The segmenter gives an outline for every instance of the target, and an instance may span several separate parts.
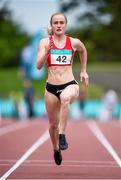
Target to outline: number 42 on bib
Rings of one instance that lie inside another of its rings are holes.
[[[72,56],[72,50],[68,50],[64,49],[65,50],[51,50],[51,64],[64,65],[65,64],[66,65],[70,65],[71,64]]]

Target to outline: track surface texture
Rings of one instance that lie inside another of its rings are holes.
[[[69,120],[66,132],[66,135],[69,146],[68,150],[62,151],[63,160],[61,165],[57,166],[54,162],[53,157],[53,151],[49,136],[48,129],[48,119],[35,119],[26,121],[17,122],[11,119],[2,119],[0,126],[0,180],[9,179],[43,179],[55,179],[93,179],[121,179],[121,122],[115,120],[104,123],[101,123],[97,121],[91,120],[76,121],[76,122]]]

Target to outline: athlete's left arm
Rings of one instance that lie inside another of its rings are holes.
[[[86,48],[82,42],[78,39],[73,39],[72,44],[76,52],[77,51],[79,54],[81,65],[80,80],[84,82],[87,87],[89,84],[89,77],[87,71],[87,52]]]

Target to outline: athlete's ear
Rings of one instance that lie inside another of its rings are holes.
[[[48,35],[52,35],[52,27],[51,26],[47,28]]]

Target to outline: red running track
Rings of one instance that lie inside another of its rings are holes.
[[[17,122],[10,120],[3,120],[0,127],[0,174],[1,180],[8,179],[60,179],[112,179],[121,179],[121,143],[120,139],[121,135],[121,123],[118,121],[114,121],[103,123],[96,122],[92,120],[75,122],[70,120],[67,127],[67,138],[69,145],[69,149],[65,151],[62,151],[63,161],[61,166],[56,166],[53,160],[53,154],[52,147],[47,129],[48,128],[48,124],[46,119],[42,119],[38,120]]]

